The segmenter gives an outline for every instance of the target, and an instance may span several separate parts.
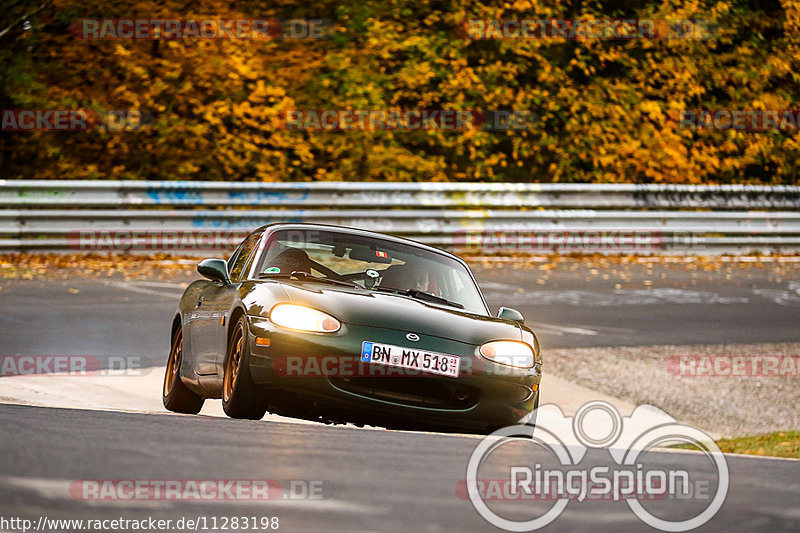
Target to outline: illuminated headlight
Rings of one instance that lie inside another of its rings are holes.
[[[269,319],[276,325],[291,329],[314,332],[327,333],[338,331],[341,325],[339,321],[333,317],[327,314],[317,310],[302,306],[293,304],[278,304],[272,308]]]
[[[482,356],[491,361],[510,366],[522,368],[531,368],[534,364],[534,353],[532,348],[527,344],[523,342],[513,341],[494,341],[483,344],[480,348],[480,352]]]

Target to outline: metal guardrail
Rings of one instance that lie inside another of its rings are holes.
[[[165,235],[182,238],[190,234],[231,246],[249,230],[272,221],[305,221],[365,228],[409,237],[437,246],[480,253],[501,251],[566,252],[715,253],[800,252],[800,186],[709,186],[602,184],[383,183],[371,182],[251,183],[156,181],[90,181],[0,180],[0,251],[45,250],[92,250],[91,239],[111,239],[104,248],[116,250],[154,249],[144,246],[124,245],[134,239],[152,243]],[[197,244],[166,249],[198,251]],[[638,239],[644,246],[631,246],[628,237]]]
[[[754,186],[736,185],[716,186],[694,185],[576,184],[428,183],[334,182],[285,183],[261,182],[103,181],[0,180],[0,208],[47,207],[196,207],[223,206],[340,207],[363,208],[377,207],[434,208],[509,208],[522,207],[658,209],[687,208],[800,209],[800,186]]]

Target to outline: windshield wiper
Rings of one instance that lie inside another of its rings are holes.
[[[410,296],[417,299],[450,306],[461,309],[465,309],[463,305],[446,299],[427,292],[415,289],[397,289],[385,287],[376,287],[372,290],[387,292]]]
[[[320,282],[355,288],[363,288],[355,283],[341,280],[337,280],[329,278],[325,278],[317,277],[305,272],[299,271],[293,271],[291,274],[287,273],[262,273],[258,275],[259,279],[270,279],[274,278],[281,279],[289,279],[294,278],[299,280]]]

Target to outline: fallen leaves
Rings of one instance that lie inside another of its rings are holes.
[[[201,258],[164,254],[134,255],[130,254],[74,254],[42,253],[20,254],[0,255],[0,279],[19,279],[23,280],[48,279],[113,278],[128,280],[133,279],[146,279],[155,280],[168,279],[194,272],[196,264]],[[69,288],[71,294],[79,294],[79,289]]]
[[[673,272],[703,272],[707,280],[719,273],[727,280],[731,271],[769,269],[769,280],[778,284],[787,278],[796,279],[800,270],[800,257],[794,256],[739,258],[726,256],[716,257],[641,256],[565,255],[530,255],[518,254],[501,256],[462,256],[471,266],[489,270],[501,269],[535,271],[539,274],[536,285],[545,285],[553,273],[566,271],[580,273],[588,281],[599,279],[612,282],[617,291],[642,276],[646,287],[654,285],[652,267],[655,263],[667,271],[658,273],[660,280],[668,279]],[[124,279],[168,279],[195,273],[195,265],[204,257],[161,253],[153,254],[128,254],[19,253],[0,255],[0,279],[55,279],[113,277]],[[686,280],[689,284],[696,285],[696,280]]]

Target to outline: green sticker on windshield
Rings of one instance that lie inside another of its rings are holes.
[[[276,267],[268,267],[264,272],[264,273],[269,274],[280,273],[280,268]]]

